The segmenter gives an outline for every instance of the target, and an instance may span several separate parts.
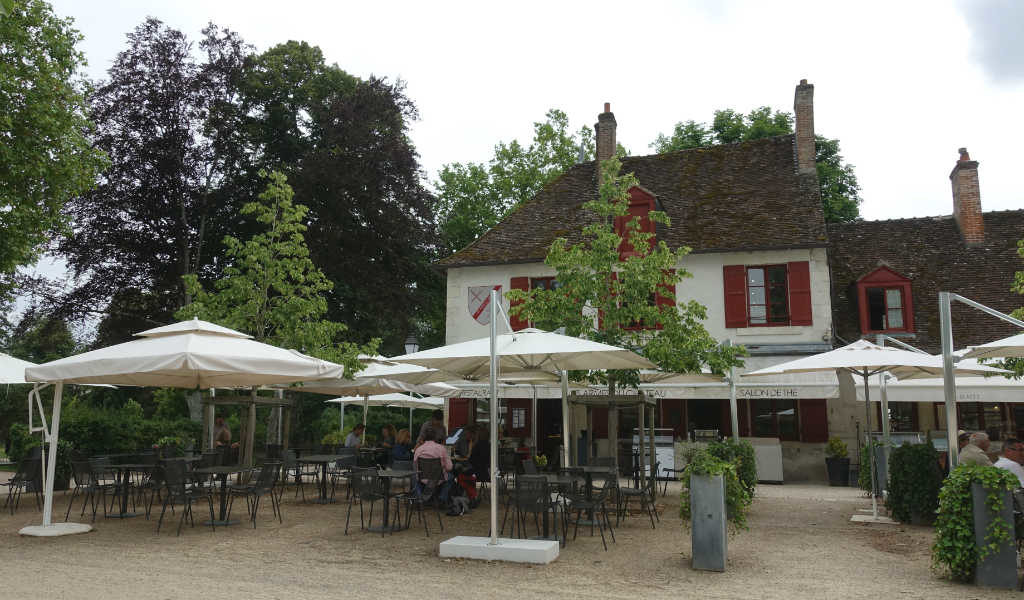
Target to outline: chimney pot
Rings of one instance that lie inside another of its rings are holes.
[[[807,85],[807,80],[805,79],[801,79],[800,81],[800,85]]]
[[[607,113],[611,112],[610,109],[610,104],[609,102],[605,102],[604,105],[604,113]]]
[[[971,160],[966,148],[958,148],[959,157],[950,175],[954,206],[954,216],[964,242],[968,247],[982,244],[984,240],[984,225],[980,199],[980,188],[978,174],[978,161]]]

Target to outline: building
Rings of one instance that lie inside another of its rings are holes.
[[[821,352],[884,331],[935,352],[938,344],[937,291],[955,291],[1001,310],[1013,309],[1016,301],[1008,289],[1018,262],[1016,240],[1024,237],[1024,211],[981,214],[976,164],[963,152],[952,173],[955,209],[952,217],[825,225],[814,159],[813,86],[801,80],[794,95],[795,133],[747,142],[623,159],[623,172],[633,172],[640,183],[630,191],[630,213],[671,247],[689,246],[693,250],[677,265],[693,274],[675,289],[678,301],[697,300],[709,309],[705,326],[714,338],[744,345],[750,354],[741,373]],[[581,206],[597,195],[597,161],[577,164],[468,247],[437,263],[447,274],[446,342],[451,343],[487,336],[489,291],[551,286],[555,273],[542,263],[553,239],[577,240],[589,214]],[[742,381],[738,394],[740,435],[780,439],[786,480],[824,479],[824,442],[836,435],[855,448],[865,412],[849,385],[828,374]],[[649,392],[658,397],[657,425],[682,437],[697,429],[713,429],[731,436],[727,385],[657,386]],[[515,386],[506,390],[505,434],[555,456],[562,439],[560,393],[556,387]],[[1011,331],[989,317],[958,312],[954,330],[971,333],[957,338],[958,345],[994,339]],[[607,103],[595,126],[598,160],[612,157],[618,124]],[[469,387],[463,397],[450,401],[449,418],[452,427],[474,420],[484,389]],[[933,429],[944,426],[930,407],[895,408],[900,428]],[[990,430],[996,418],[990,406],[965,407],[962,423]],[[596,408],[591,432],[600,452],[608,451],[608,414]],[[672,222],[671,228],[653,227],[643,217],[652,209],[666,211]],[[997,427],[1010,432],[1017,422],[1012,410],[1000,408]],[[633,426],[632,415],[619,414],[619,436],[626,439]],[[530,324],[512,318],[513,330]],[[537,415],[532,414],[534,393],[538,394]],[[529,439],[536,420],[537,440]]]

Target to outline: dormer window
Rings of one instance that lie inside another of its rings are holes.
[[[856,284],[861,328],[861,333],[910,333],[914,331],[911,289],[911,280],[884,265],[859,279]]]

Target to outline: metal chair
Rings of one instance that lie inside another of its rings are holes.
[[[331,491],[331,498],[335,498],[335,492],[337,484],[341,481],[348,482],[347,498],[351,495],[351,482],[350,477],[352,470],[356,468],[356,457],[353,453],[352,455],[343,456],[328,467],[328,476],[330,477]]]
[[[247,510],[254,528],[256,527],[256,520],[261,498],[266,495],[270,495],[273,513],[279,518],[279,523],[283,523],[279,501],[274,492],[277,481],[281,471],[281,462],[268,462],[263,465],[255,481],[245,484],[237,484],[229,487],[230,499],[227,518],[230,522],[230,515],[234,500],[238,496],[243,496],[246,500]]]
[[[559,519],[558,503],[552,499],[552,490],[547,480],[542,476],[524,475],[517,478],[516,487],[510,492],[510,501],[507,506],[503,518],[500,532],[504,533],[504,528],[509,512],[513,512],[512,534],[522,538],[527,538],[527,515],[533,515],[535,527],[538,536],[542,534],[540,523],[546,513],[550,513],[554,520],[552,526],[557,538]],[[562,523],[562,545],[564,546],[567,530],[564,517]]]
[[[411,522],[412,509],[417,508],[419,518],[424,525],[425,533],[429,538],[429,530],[426,518],[423,514],[423,507],[434,503],[440,529],[444,532],[444,526],[441,517],[442,504],[440,500],[440,493],[445,483],[445,476],[440,458],[429,459],[421,458],[416,461],[417,467],[411,489],[407,492],[396,496],[396,515],[398,514],[397,507],[404,503],[408,505],[406,520],[406,528]]]
[[[98,493],[101,497],[100,502],[104,511],[104,517],[107,513],[106,500],[106,493],[111,486],[101,485],[94,477],[88,460],[72,460],[72,475],[75,486],[68,504],[65,521],[68,521],[75,498],[82,496],[83,504],[80,516],[84,516],[85,512],[91,500],[92,510],[92,521],[95,522],[97,512],[96,499]]]
[[[662,496],[665,497],[667,493],[667,488],[669,481],[678,480],[681,474],[684,472],[685,468],[677,469],[665,467],[662,470],[664,474],[662,478],[663,480]]]
[[[614,544],[615,540],[614,532],[607,514],[607,503],[611,495],[614,486],[613,479],[608,478],[601,489],[587,498],[585,494],[567,494],[563,496],[564,510],[567,515],[573,510],[577,512],[574,529],[574,541],[577,537],[579,524],[584,511],[593,516],[589,521],[592,537],[595,522],[598,526],[604,547],[607,552],[607,545],[603,530],[607,526]]]
[[[354,468],[350,475],[350,485],[351,489],[344,533],[347,536],[353,505],[358,502],[360,510],[360,528],[365,529],[363,502],[366,501],[370,503],[369,520],[372,525],[374,503],[381,501],[387,503],[387,492],[384,488],[385,482],[379,477],[375,468],[366,469]],[[389,507],[385,504],[383,510],[388,511]],[[384,529],[380,531],[383,538]]]
[[[180,460],[166,460],[163,467],[166,495],[163,500],[163,505],[160,517],[158,521],[157,533],[159,533],[168,506],[177,503],[184,506],[177,530],[177,535],[180,536],[182,526],[186,517],[190,519],[191,524],[194,528],[192,505],[196,500],[206,499],[209,505],[211,530],[215,532],[215,519],[212,488],[200,487],[188,487],[186,483],[187,478],[185,462]]]
[[[616,527],[621,520],[628,516],[628,512],[630,500],[634,498],[639,499],[641,510],[647,513],[651,521],[652,528],[655,528],[655,518],[660,521],[654,501],[656,493],[656,480],[653,475],[647,478],[644,485],[639,488],[621,488],[617,490]],[[652,473],[657,473],[658,463],[655,463]]]
[[[42,473],[41,468],[42,462],[40,458],[26,457],[21,460],[15,473],[9,481],[0,484],[9,488],[4,507],[9,509],[12,516],[20,502],[21,495],[27,491],[33,491],[36,499],[37,510],[41,508],[41,489]]]

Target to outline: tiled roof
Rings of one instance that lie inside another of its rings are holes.
[[[666,232],[659,228],[659,239],[663,239],[673,248],[688,246],[697,252],[826,246],[826,231],[816,178],[797,175],[793,134],[740,143],[623,159],[623,173],[633,172],[642,187],[655,194],[673,224]],[[543,261],[554,238],[565,237],[574,243],[591,214],[580,205],[596,196],[596,169],[594,161],[576,165],[466,248],[438,262],[441,268],[493,264]]]
[[[985,242],[977,246],[965,247],[953,216],[830,224],[828,228],[830,243],[828,253],[833,284],[832,309],[836,334],[845,341],[861,338],[855,281],[883,264],[911,279],[916,336],[907,342],[933,353],[942,351],[938,310],[938,291],[954,292],[1003,312],[1009,312],[1024,305],[1024,298],[1010,290],[1016,270],[1024,270],[1024,261],[1017,255],[1017,241],[1024,238],[1024,210],[984,213]],[[952,311],[955,348],[983,343],[1018,333],[1017,328],[962,304],[954,303]]]

